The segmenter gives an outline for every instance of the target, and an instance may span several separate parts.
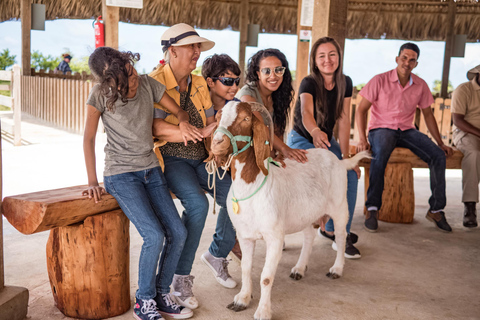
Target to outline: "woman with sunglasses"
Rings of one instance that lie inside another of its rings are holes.
[[[313,44],[310,56],[310,66],[311,74],[302,80],[299,90],[299,98],[296,104],[294,116],[294,128],[288,135],[287,143],[290,147],[304,149],[319,148],[328,149],[340,159],[345,155],[349,156],[350,122],[350,105],[353,88],[351,78],[343,74],[342,67],[342,53],[338,43],[331,37],[322,37]],[[348,171],[348,178],[347,197],[349,213],[349,220],[347,226],[347,239],[345,253],[345,258],[356,259],[361,257],[359,250],[354,245],[358,238],[350,229],[356,202],[358,177],[360,177],[360,171],[358,166],[353,170]],[[330,218],[327,224],[321,223],[320,234],[332,240],[332,249],[337,250],[335,239],[333,222]],[[338,143],[333,134],[334,126],[338,124]]]
[[[157,138],[155,151],[159,159],[164,165],[164,173],[169,188],[181,202],[184,208],[182,220],[187,230],[187,237],[175,273],[173,281],[174,298],[178,304],[194,310],[198,306],[198,302],[192,291],[194,276],[190,273],[209,209],[209,202],[204,192],[207,192],[213,196],[213,191],[208,186],[208,175],[204,161],[208,156],[203,138],[185,144],[180,134],[178,119],[162,105],[155,104],[153,135]],[[208,87],[203,77],[191,74],[195,68],[201,52],[211,49],[215,43],[199,36],[197,32],[189,25],[181,23],[168,28],[161,37],[165,63],[160,65],[149,75],[166,86],[166,93],[176,101],[179,106],[189,114],[191,124],[200,130],[202,138],[209,137],[216,125]],[[226,222],[217,226],[216,232],[220,256],[227,256],[235,242],[235,233],[226,209],[226,199],[231,183],[231,179],[220,180],[216,176],[216,201],[220,207],[218,219]],[[232,288],[237,285],[228,273],[227,264],[224,258],[217,266],[223,277],[224,286]]]
[[[245,102],[257,102],[263,104],[271,114],[273,119],[275,136],[273,144],[274,149],[279,152],[285,157],[295,160],[302,163],[307,161],[306,150],[294,149],[287,146],[283,141],[289,109],[294,96],[292,84],[292,79],[285,55],[277,49],[267,49],[259,51],[249,59],[246,76],[247,84],[237,93],[236,97]]]

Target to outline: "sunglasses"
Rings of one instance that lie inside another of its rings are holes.
[[[260,70],[262,74],[263,74],[268,77],[269,76],[274,72],[276,76],[280,77],[284,75],[286,68],[287,67],[279,66],[277,68],[276,66],[273,70],[270,68],[263,68]]]
[[[210,79],[215,80],[219,80],[223,85],[228,86],[233,86],[234,84],[238,86],[239,86],[240,80],[240,78],[221,77],[220,77],[213,77]]]

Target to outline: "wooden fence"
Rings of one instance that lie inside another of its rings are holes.
[[[79,133],[83,133],[84,129],[86,109],[85,106],[88,95],[93,85],[91,81],[81,80],[74,80],[34,76],[22,76],[22,93],[21,97],[22,103],[22,111],[43,120],[67,130]]]
[[[2,85],[0,90],[7,90],[11,92],[11,96],[9,97],[0,94],[0,104],[9,107],[13,109],[13,114],[14,126],[6,130],[9,134],[13,134],[13,142],[15,146],[21,145],[21,113],[22,111],[20,95],[21,97],[21,71],[20,66],[14,65],[12,71],[0,71],[0,80],[8,81],[11,83],[8,85]]]

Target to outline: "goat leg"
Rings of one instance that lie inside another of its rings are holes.
[[[300,280],[304,277],[309,258],[311,254],[314,240],[316,234],[315,230],[311,224],[305,229],[303,230],[304,236],[302,250],[296,265],[292,268],[291,273],[289,277],[295,280]]]
[[[271,319],[271,292],[277,268],[282,255],[282,252],[284,236],[272,235],[267,236],[264,234],[264,238],[266,242],[266,255],[265,264],[261,276],[260,287],[261,285],[261,296],[258,307],[254,315],[255,320],[267,320]]]
[[[251,275],[253,260],[253,255],[255,247],[255,240],[251,240],[242,238],[238,233],[237,235],[238,239],[242,253],[241,267],[242,269],[242,287],[240,292],[234,297],[234,301],[227,306],[227,308],[236,312],[245,310],[248,306],[252,298],[252,280]]]
[[[336,279],[342,276],[345,259],[345,254],[346,238],[347,234],[346,231],[346,227],[348,220],[348,208],[346,198],[340,208],[340,212],[345,212],[345,214],[337,215],[332,215],[333,222],[335,227],[335,240],[337,247],[337,253],[334,265],[330,269],[326,276],[332,279]]]

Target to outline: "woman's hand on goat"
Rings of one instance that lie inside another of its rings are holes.
[[[285,158],[291,159],[301,163],[304,163],[308,161],[306,154],[309,153],[305,150],[301,149],[293,149],[285,145],[285,146],[281,151]]]
[[[210,137],[217,127],[217,122],[212,122],[212,123],[201,129],[200,130],[204,138],[205,137]]]
[[[204,137],[198,128],[195,127],[186,121],[184,121],[179,123],[179,126],[185,146],[187,145],[188,141],[192,141],[195,143],[198,141],[202,141],[203,137]]]
[[[311,134],[315,148],[319,148],[326,149],[331,146],[328,139],[328,135],[317,127],[311,131]]]

